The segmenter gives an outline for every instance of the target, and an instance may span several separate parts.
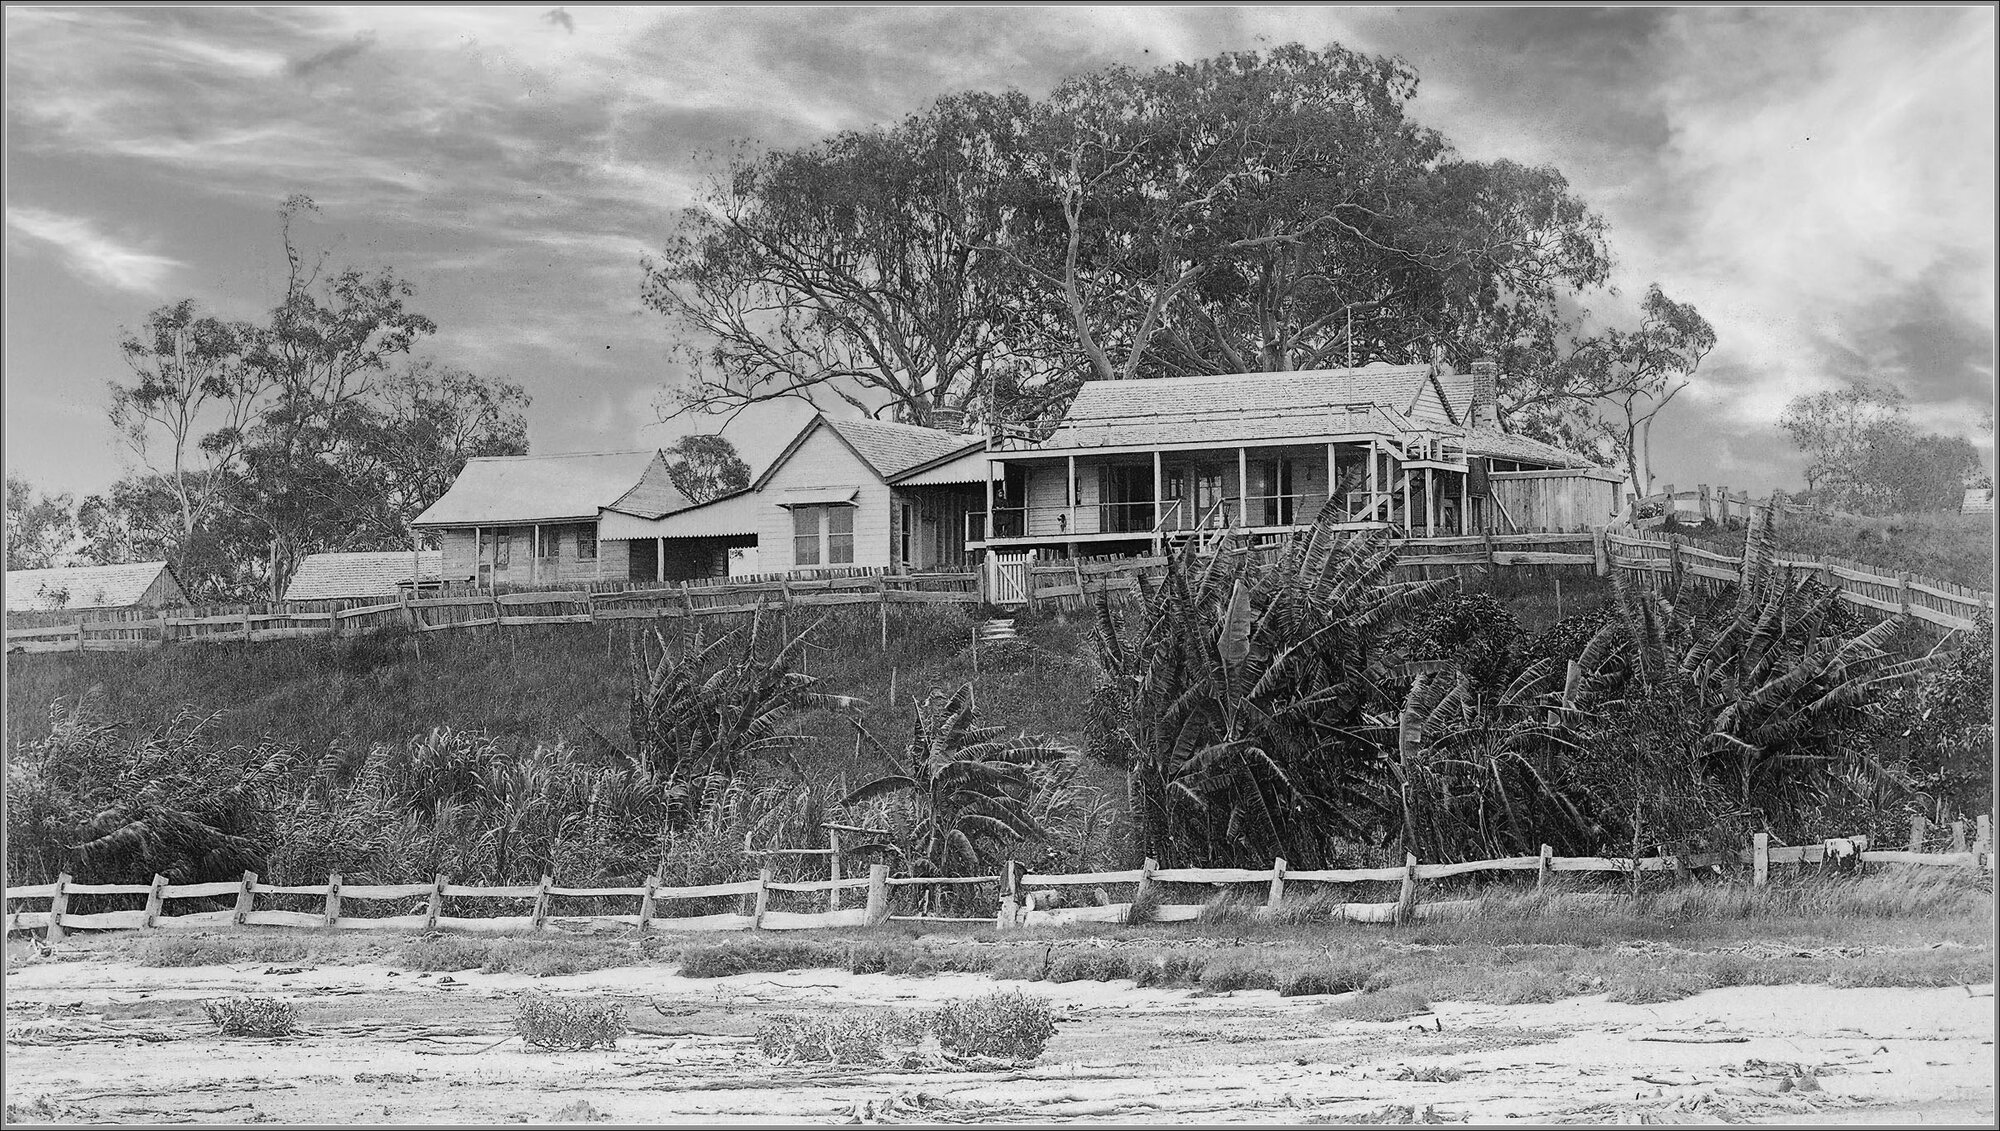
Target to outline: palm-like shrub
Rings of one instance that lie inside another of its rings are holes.
[[[971,683],[949,693],[936,689],[918,706],[909,743],[896,753],[857,725],[858,739],[891,766],[892,772],[856,788],[840,802],[846,807],[889,798],[903,798],[914,810],[906,859],[913,876],[972,875],[994,858],[994,847],[1039,836],[1043,831],[1032,810],[1040,786],[1030,767],[1070,757],[1070,749],[1034,736],[1004,736],[1000,727],[978,725]]]
[[[1318,866],[1337,837],[1377,839],[1397,815],[1387,758],[1365,734],[1368,708],[1386,677],[1381,647],[1402,612],[1443,591],[1450,582],[1394,582],[1397,545],[1387,534],[1337,532],[1330,508],[1315,525],[1293,536],[1276,555],[1258,554],[1230,544],[1208,556],[1187,544],[1170,559],[1164,580],[1145,593],[1129,624],[1106,599],[1099,604],[1095,651],[1100,673],[1090,706],[1090,753],[1125,772],[1135,855],[1203,863],[1267,863],[1275,855],[1304,867]]]

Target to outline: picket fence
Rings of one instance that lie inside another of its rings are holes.
[[[1948,852],[1928,852],[1931,831],[1922,817],[1914,819],[1908,849],[1876,850],[1865,837],[1837,838],[1814,845],[1774,848],[1762,832],[1740,853],[1607,857],[1557,857],[1546,844],[1539,855],[1452,863],[1420,863],[1413,854],[1399,867],[1292,870],[1279,858],[1269,869],[1160,867],[1150,859],[1138,870],[1033,875],[1011,860],[998,875],[955,877],[891,876],[887,865],[871,864],[867,878],[841,879],[836,864],[828,881],[778,882],[768,865],[751,881],[668,888],[654,878],[639,886],[598,888],[559,887],[549,875],[533,886],[458,886],[441,874],[432,883],[346,885],[337,873],[320,885],[270,885],[248,872],[240,880],[178,885],[157,874],[150,884],[78,884],[66,873],[52,883],[5,888],[7,933],[41,928],[52,941],[72,930],[158,930],[263,926],[361,930],[582,931],[612,927],[674,931],[800,930],[875,926],[886,922],[991,923],[1000,929],[1132,921],[1137,904],[1148,922],[1195,921],[1208,904],[1161,902],[1163,885],[1194,885],[1215,889],[1256,884],[1267,893],[1257,910],[1268,915],[1279,910],[1289,884],[1399,883],[1395,902],[1343,903],[1331,909],[1332,916],[1362,923],[1390,923],[1473,914],[1479,900],[1420,901],[1420,883],[1486,872],[1534,872],[1540,887],[1555,873],[1669,873],[1678,879],[1725,863],[1751,866],[1753,886],[1766,885],[1773,865],[1829,864],[1851,856],[1855,866],[1912,865],[1994,870],[1991,816],[1980,816],[1970,845],[1966,820],[1952,822]],[[997,913],[976,918],[893,914],[893,888],[999,884]],[[1063,887],[1121,887],[1134,888],[1129,900],[1074,907],[1041,907],[1048,893]],[[527,915],[446,916],[446,899],[533,900]],[[637,899],[636,914],[556,915],[551,910],[556,898]],[[67,909],[71,896],[145,896],[144,908],[79,914]],[[343,914],[344,901],[406,901],[424,899],[423,912],[374,917]],[[736,897],[742,905],[736,912],[677,916],[661,913],[663,902]],[[773,893],[825,893],[826,911],[780,911],[770,906]],[[319,913],[255,908],[259,896],[308,897],[322,901]],[[169,901],[232,899],[228,909],[166,914]],[[866,890],[863,906],[842,908],[843,891]],[[17,902],[47,900],[47,910],[20,910]]]

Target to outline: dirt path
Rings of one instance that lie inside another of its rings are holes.
[[[1902,1122],[1991,1124],[1995,1118],[1993,987],[1912,990],[1761,987],[1718,990],[1663,1005],[1621,1005],[1594,996],[1543,1005],[1436,1004],[1432,1013],[1396,1022],[1355,1022],[1326,1016],[1327,998],[1280,998],[1266,990],[1207,996],[1114,983],[998,983],[974,974],[912,979],[821,970],[691,981],[647,967],[543,979],[501,974],[419,975],[376,966],[132,968],[91,958],[30,966],[8,975],[6,1102],[17,1119],[64,1122],[519,1122],[603,1118],[616,1122],[1383,1122]],[[1065,1013],[1056,1038],[1033,1067],[1001,1072],[954,1073],[772,1064],[753,1044],[762,1014],[856,1003],[923,1006],[1011,984],[1052,999]],[[511,995],[525,991],[610,993],[625,999],[635,1032],[611,1052],[541,1053],[510,1037]],[[297,997],[308,1035],[276,1042],[217,1037],[202,1017],[199,999],[246,991]]]

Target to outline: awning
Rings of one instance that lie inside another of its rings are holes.
[[[656,518],[647,518],[609,509],[599,512],[598,537],[602,540],[730,537],[756,534],[759,529],[760,508],[770,505],[753,492],[743,491]]]
[[[819,487],[793,488],[785,491],[775,501],[777,505],[784,507],[811,505],[851,504],[858,493],[858,486],[823,486]]]
[[[991,467],[985,450],[979,449],[929,469],[893,481],[896,487],[974,484],[981,483],[987,478]]]

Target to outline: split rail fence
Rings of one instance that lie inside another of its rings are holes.
[[[1539,855],[1452,863],[1420,863],[1411,855],[1401,867],[1290,870],[1281,858],[1270,869],[1160,868],[1150,859],[1138,870],[1036,875],[1009,861],[999,876],[893,877],[887,865],[873,864],[865,878],[842,879],[836,862],[829,880],[778,883],[767,865],[754,880],[670,888],[651,878],[637,887],[565,888],[546,875],[534,886],[464,886],[441,874],[431,883],[346,885],[339,874],[318,885],[270,885],[248,872],[240,880],[178,885],[156,875],[150,884],[79,884],[65,873],[52,883],[5,888],[6,931],[43,929],[52,941],[73,930],[158,930],[263,926],[361,930],[574,931],[615,927],[676,931],[796,930],[864,927],[890,922],[989,923],[1004,929],[1087,922],[1128,923],[1137,904],[1151,922],[1193,921],[1209,904],[1163,902],[1164,885],[1195,885],[1215,890],[1250,884],[1265,890],[1261,913],[1276,912],[1290,885],[1398,883],[1401,892],[1394,902],[1342,903],[1331,914],[1353,922],[1388,923],[1474,914],[1479,900],[1419,901],[1420,883],[1488,872],[1533,872],[1540,887],[1555,873],[1670,873],[1676,878],[1726,863],[1750,866],[1754,886],[1767,885],[1773,865],[1831,864],[1851,856],[1855,866],[1912,865],[1994,870],[1991,817],[1980,816],[1969,844],[1967,821],[1951,823],[1949,851],[1928,851],[1932,830],[1917,817],[1907,849],[1877,850],[1860,836],[1795,847],[1772,847],[1764,833],[1737,854],[1662,855],[1638,858],[1554,856],[1547,845]],[[894,914],[892,889],[998,884],[997,913],[974,917]],[[1129,900],[1077,907],[1038,907],[1055,888],[1132,886]],[[528,915],[446,916],[447,899],[532,900]],[[638,901],[633,914],[558,915],[552,908],[556,898]],[[72,896],[145,897],[144,908],[80,913],[67,910]],[[420,901],[422,910],[376,917],[343,914],[347,901]],[[740,909],[720,914],[672,915],[663,904],[734,896]],[[770,905],[775,894],[825,895],[826,911],[782,911]],[[257,909],[259,897],[304,897],[319,902],[319,912]],[[167,914],[168,902],[200,899],[226,908]],[[842,907],[842,892],[866,890],[861,907]],[[18,910],[19,901],[48,901],[46,910]]]

